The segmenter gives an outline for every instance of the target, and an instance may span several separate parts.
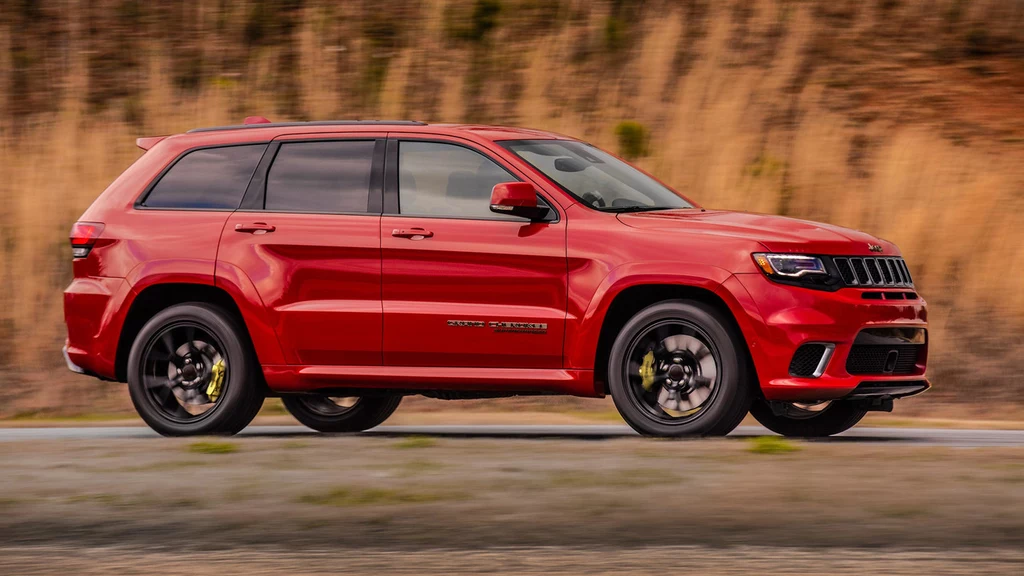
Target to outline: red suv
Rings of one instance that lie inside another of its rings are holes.
[[[847,430],[869,410],[891,410],[892,400],[926,390],[926,308],[895,245],[861,232],[788,218],[703,209],[655,179],[594,146],[556,134],[516,128],[395,122],[272,123],[257,117],[243,125],[197,129],[179,135],[138,139],[145,153],[102,193],[71,230],[74,279],[65,292],[66,360],[72,371],[127,383],[133,403],[149,426],[166,435],[237,433],[250,422],[267,396],[279,396],[298,421],[320,432],[362,431],[382,423],[409,393],[447,399],[553,394],[612,398],[625,421],[644,435],[726,435],[750,412],[766,427],[784,435],[823,436]]]

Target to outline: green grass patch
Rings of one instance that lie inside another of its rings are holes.
[[[436,446],[438,442],[435,438],[424,436],[410,436],[395,443],[393,446],[399,449],[417,449],[428,448]]]
[[[124,467],[116,469],[115,471],[132,473],[158,471],[166,471],[192,467],[206,466],[209,463],[199,460],[178,460],[176,461],[161,461],[148,464]]]
[[[443,463],[427,460],[411,460],[400,465],[399,472],[403,477],[413,477],[428,473],[440,471],[445,468]]]
[[[547,479],[547,485],[556,488],[597,488],[601,487],[618,488],[638,488],[675,483],[682,481],[678,476],[668,471],[656,469],[634,469],[599,472],[594,472],[574,470],[559,470],[551,472]]]
[[[201,441],[190,444],[187,448],[189,452],[204,454],[228,454],[237,452],[239,449],[238,445],[230,442],[208,441]]]
[[[369,505],[390,505],[428,503],[444,499],[444,496],[436,493],[419,492],[404,490],[374,488],[370,489],[363,489],[344,487],[340,487],[320,494],[308,494],[300,497],[299,502],[307,504],[324,506],[345,507]]]
[[[29,421],[44,423],[66,423],[89,422],[100,422],[116,420],[137,419],[137,416],[133,413],[128,412],[118,413],[86,413],[66,415],[62,415],[41,411],[24,411],[0,418],[0,421],[20,422]]]
[[[799,451],[800,447],[781,437],[775,436],[761,436],[748,439],[748,452],[759,454],[785,454]]]

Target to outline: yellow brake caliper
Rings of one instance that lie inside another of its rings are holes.
[[[206,391],[206,395],[213,401],[216,402],[220,394],[225,375],[226,369],[223,359],[213,365],[211,372],[211,379]]]
[[[644,389],[649,391],[655,382],[655,372],[654,365],[655,359],[653,351],[648,351],[648,353],[644,356],[639,370],[639,374],[642,380],[642,385]]]

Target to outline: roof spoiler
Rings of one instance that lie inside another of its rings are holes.
[[[137,145],[140,149],[147,151],[164,139],[169,136],[165,136],[143,137],[136,140]],[[244,125],[270,124],[271,122],[267,118],[260,116],[249,116],[244,119]]]
[[[136,141],[137,146],[142,150],[147,151],[155,145],[167,137],[168,136],[156,136],[152,137],[146,137],[138,138]]]

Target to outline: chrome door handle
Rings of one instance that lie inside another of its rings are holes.
[[[254,222],[256,223],[244,224],[236,224],[234,230],[237,232],[255,234],[264,234],[272,232],[276,230],[275,226],[262,222]]]
[[[414,240],[419,240],[433,237],[433,232],[420,228],[412,228],[408,229],[395,229],[391,232],[393,237],[413,239]]]

